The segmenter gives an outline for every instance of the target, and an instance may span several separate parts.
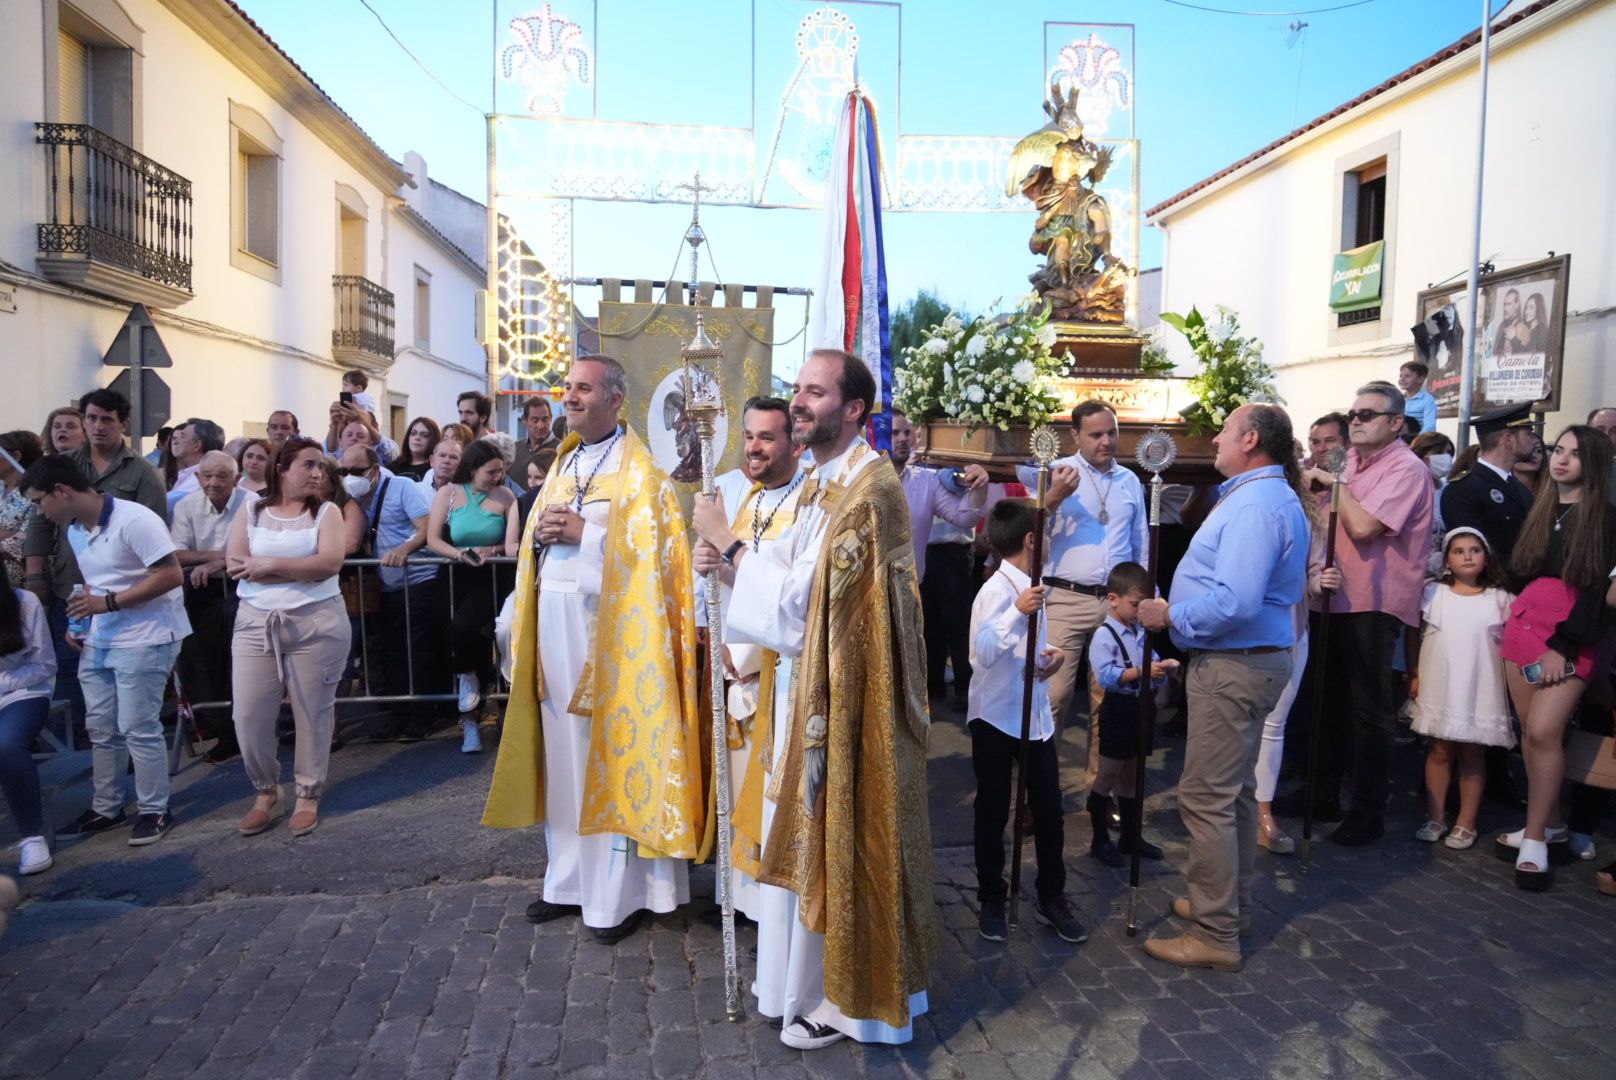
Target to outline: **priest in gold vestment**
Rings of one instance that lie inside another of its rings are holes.
[[[782,1018],[782,1042],[807,1051],[850,1037],[864,1042],[901,1043],[911,1040],[913,1019],[927,1010],[926,990],[935,949],[932,856],[926,797],[926,759],[929,724],[919,602],[907,502],[895,470],[860,435],[875,395],[874,380],[861,360],[839,351],[818,349],[802,367],[791,407],[793,439],[812,451],[816,466],[798,494],[795,525],[769,551],[754,553],[735,534],[722,502],[696,502],[696,567],[723,565],[738,599],[724,613],[727,640],[752,642],[792,659],[788,708],[776,713],[763,810],[756,993],[760,1013]]]
[[[666,913],[689,900],[687,860],[699,856],[708,825],[702,750],[708,729],[697,703],[697,673],[692,576],[683,516],[674,490],[641,441],[618,419],[626,390],[623,368],[609,357],[579,357],[569,372],[563,403],[570,429],[529,518],[519,554],[511,695],[483,824],[514,829],[544,823],[547,861],[541,897],[527,910],[534,923],[577,914],[602,942],[615,942],[638,928],[646,911]]]

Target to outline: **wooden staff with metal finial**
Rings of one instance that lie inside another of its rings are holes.
[[[1147,627],[1143,635],[1142,654],[1138,661],[1138,687],[1139,703],[1134,785],[1135,810],[1130,820],[1130,879],[1127,926],[1128,937],[1136,936],[1138,931],[1138,901],[1141,877],[1142,828],[1146,778],[1146,767],[1154,718],[1154,697],[1151,677],[1154,636]],[[1152,596],[1156,593],[1160,524],[1160,509],[1163,483],[1161,474],[1176,459],[1177,447],[1171,437],[1159,427],[1154,428],[1141,439],[1137,451],[1138,463],[1151,474],[1148,522],[1148,539],[1146,596]]]
[[[1321,590],[1321,605],[1316,640],[1310,644],[1311,654],[1316,657],[1310,709],[1310,727],[1301,850],[1301,870],[1306,873],[1311,867],[1311,846],[1320,740],[1322,736],[1322,722],[1331,618],[1331,604],[1334,590],[1326,587]],[[1336,447],[1327,454],[1322,464],[1333,475],[1326,532],[1324,569],[1329,571],[1334,566],[1340,490],[1343,486],[1347,454],[1345,447]]]

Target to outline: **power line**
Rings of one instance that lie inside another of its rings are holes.
[[[1265,17],[1285,17],[1325,13],[1343,10],[1374,2],[1374,0],[1355,0],[1326,7],[1301,10],[1281,11],[1257,11],[1226,9],[1188,2],[1188,0],[1162,0],[1166,3],[1203,12],[1242,16]]]
[[[359,0],[360,4],[373,16],[387,34],[408,57],[435,83],[450,96],[474,111],[480,116],[487,116],[485,110],[469,101],[454,91],[441,79],[413,52],[409,48],[389,26],[368,0]]]

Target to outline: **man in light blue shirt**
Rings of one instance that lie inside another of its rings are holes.
[[[1415,421],[1420,425],[1416,434],[1435,430],[1437,419],[1437,406],[1434,396],[1424,388],[1429,369],[1424,362],[1412,360],[1403,364],[1399,370],[1398,385],[1405,398],[1404,417]]]
[[[1239,939],[1250,918],[1250,891],[1255,859],[1257,819],[1253,778],[1264,717],[1274,708],[1288,680],[1295,632],[1294,606],[1304,598],[1311,529],[1296,490],[1300,482],[1290,419],[1278,406],[1251,403],[1232,412],[1215,441],[1217,469],[1229,479],[1218,488],[1218,500],[1177,568],[1169,601],[1149,600],[1140,605],[1139,620],[1154,633],[1170,629],[1173,641],[1187,652],[1188,740],[1179,793],[1181,815],[1190,835],[1187,897],[1174,901],[1173,912],[1192,925],[1181,937],[1152,939],[1144,948],[1153,958],[1182,966],[1238,971],[1243,964]]]

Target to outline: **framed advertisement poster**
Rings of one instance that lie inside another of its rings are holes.
[[[1535,413],[1559,409],[1570,254],[1555,256],[1502,272],[1483,275],[1478,282],[1479,321],[1473,386],[1472,416],[1507,405],[1531,401]],[[1418,293],[1417,310],[1421,321],[1412,328],[1417,354],[1430,368],[1427,387],[1436,399],[1439,418],[1458,417],[1465,332],[1469,322],[1465,281],[1459,281]]]

